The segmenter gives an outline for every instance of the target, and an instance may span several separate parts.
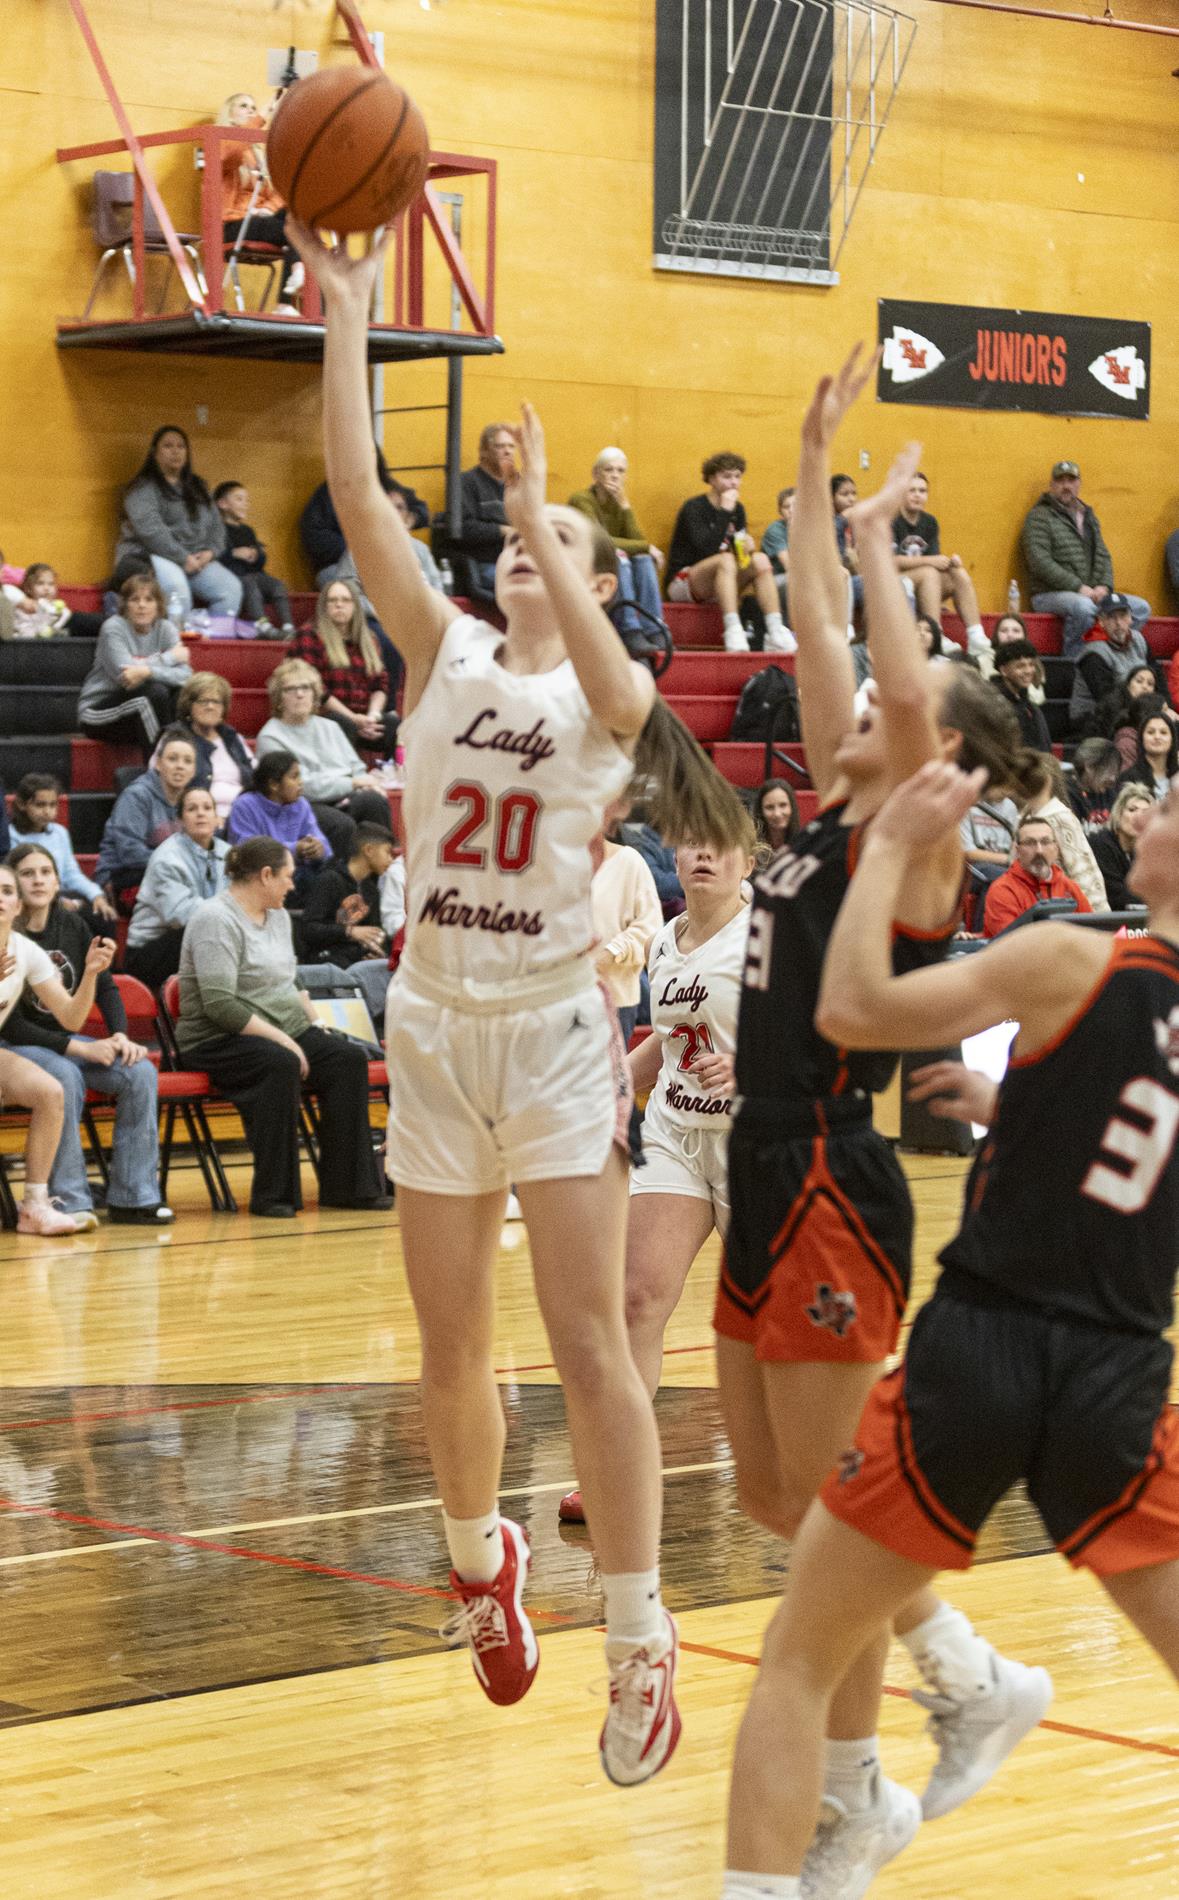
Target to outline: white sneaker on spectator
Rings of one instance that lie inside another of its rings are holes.
[[[743,626],[738,622],[731,626],[725,626],[723,633],[723,643],[725,651],[736,652],[746,652],[750,651],[748,636]]]
[[[802,1900],[862,1900],[877,1872],[911,1843],[922,1821],[921,1807],[916,1795],[888,1779],[877,1769],[871,1806],[853,1813],[831,1795],[824,1795],[818,1828],[803,1864],[801,1884]]]
[[[276,316],[286,318],[298,318],[303,314],[294,304],[287,302],[276,304],[271,313]]]
[[[798,646],[797,639],[791,630],[784,626],[780,635],[767,633],[764,650],[786,654],[793,654],[797,652]]]
[[[292,297],[304,287],[305,281],[305,267],[301,259],[295,262],[289,269],[283,289],[283,295]]]

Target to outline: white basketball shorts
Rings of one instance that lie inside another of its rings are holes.
[[[727,1164],[729,1117],[721,1118],[721,1125],[714,1129],[684,1127],[660,1115],[657,1105],[649,1105],[643,1120],[642,1142],[646,1165],[632,1171],[630,1185],[631,1194],[669,1194],[701,1199],[712,1204],[715,1226],[723,1238],[730,1218]]]

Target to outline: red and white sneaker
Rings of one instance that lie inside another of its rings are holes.
[[[450,1582],[462,1599],[461,1607],[440,1631],[453,1648],[465,1643],[469,1649],[475,1674],[487,1697],[497,1705],[510,1705],[523,1698],[535,1677],[540,1654],[532,1627],[522,1607],[522,1596],[531,1562],[529,1544],[523,1529],[511,1520],[501,1519],[505,1558],[497,1577],[490,1584],[466,1582],[451,1571]]]
[[[601,1763],[608,1778],[619,1786],[636,1785],[654,1776],[666,1763],[677,1745],[682,1726],[674,1696],[674,1681],[678,1655],[678,1629],[671,1615],[665,1609],[663,1635],[615,1660],[606,1649],[610,1672],[609,1708],[599,1741]]]
[[[558,1508],[558,1520],[563,1523],[585,1525],[586,1517],[582,1495],[578,1488],[561,1497]]]

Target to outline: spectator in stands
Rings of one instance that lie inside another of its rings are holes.
[[[1012,708],[1019,724],[1024,744],[1030,748],[1047,753],[1051,751],[1052,744],[1044,713],[1030,698],[1030,690],[1034,683],[1038,660],[1036,649],[1026,640],[1009,640],[1000,645],[994,652],[995,669],[992,684]]]
[[[1173,777],[1179,770],[1179,728],[1160,711],[1154,708],[1151,700],[1144,700],[1139,720],[1136,756],[1133,763],[1122,775],[1120,783],[1137,783],[1143,785],[1158,802],[1166,797]]]
[[[83,917],[62,905],[56,863],[42,844],[19,845],[10,858],[20,894],[21,934],[47,958],[63,990],[73,999],[90,967],[96,972],[93,1001],[103,1019],[106,1035],[96,1038],[69,1031],[35,984],[24,989],[2,1028],[7,1047],[53,1077],[64,1093],[64,1123],[48,1184],[50,1193],[83,1230],[98,1225],[79,1137],[87,1091],[114,1098],[115,1114],[106,1210],[111,1223],[162,1226],[172,1222],[172,1210],[161,1203],[158,1174],[158,1107],[156,1072],[144,1048],[128,1039],[126,1012],[116,984],[107,971],[109,945],[91,962],[92,935]]]
[[[729,451],[708,456],[701,468],[707,491],[684,502],[678,512],[668,559],[669,581],[666,594],[671,602],[718,603],[723,615],[723,637],[726,651],[749,651],[749,643],[738,612],[739,596],[752,590],[765,618],[767,650],[794,652],[798,644],[783,623],[774,573],[768,557],[755,549],[739,494],[746,459]]]
[[[176,695],[192,674],[186,650],[173,623],[166,617],[164,597],[159,582],[145,573],[125,579],[120,590],[120,612],[104,620],[92,666],[82,686],[78,708],[79,726],[88,736],[110,742],[122,741],[138,744],[149,758],[161,729],[173,720]]]
[[[154,433],[145,461],[124,492],[119,538],[115,554],[115,587],[131,574],[153,570],[171,615],[179,621],[192,609],[194,598],[217,615],[236,616],[241,602],[241,581],[220,561],[228,546],[227,532],[204,481],[192,469],[188,436],[175,425],[164,425]]]
[[[315,880],[304,907],[301,929],[308,962],[329,968],[334,981],[346,976],[361,989],[375,1025],[383,1025],[386,994],[391,974],[388,963],[389,937],[382,920],[380,882],[394,861],[395,845],[389,829],[366,823],[357,826],[352,853],[346,863],[334,859]]]
[[[181,690],[177,701],[177,722],[192,738],[196,755],[194,783],[211,791],[219,821],[223,825],[234,802],[252,783],[254,763],[247,743],[226,718],[231,702],[231,686],[222,676],[204,671],[192,674]]]
[[[831,477],[831,494],[836,541],[841,562],[847,573],[849,601],[848,618],[850,628],[863,603],[863,587],[859,572],[858,556],[855,548],[853,528],[848,515],[858,498],[857,485],[852,477],[845,473],[837,473]],[[912,583],[905,577],[901,578],[911,601],[914,597]]]
[[[395,486],[389,493],[389,498],[395,512],[401,519],[410,537],[410,545],[422,571],[423,578],[428,586],[439,592],[445,591],[441,574],[428,545],[413,534],[414,523],[404,493]],[[342,573],[340,578],[353,578],[353,576]]]
[[[398,852],[379,882],[380,912],[381,924],[391,945],[391,955],[395,958],[399,957],[399,946],[395,941],[404,928],[406,917],[406,873],[404,857]]]
[[[1063,871],[1083,892],[1091,909],[1097,913],[1108,908],[1102,879],[1087,838],[1078,819],[1068,803],[1067,788],[1063,768],[1052,754],[1044,754],[1040,761],[1041,777],[1039,789],[1028,801],[1022,816],[1039,818],[1050,825],[1057,843],[1057,861]]]
[[[1097,708],[1094,723],[1100,734],[1108,733],[1119,750],[1123,769],[1133,764],[1137,755],[1138,723],[1144,701],[1149,698],[1171,719],[1177,717],[1168,700],[1160,693],[1153,666],[1149,662],[1137,666],[1122,682],[1103,697]]]
[[[62,908],[70,911],[81,910],[89,923],[91,915],[112,922],[118,914],[98,883],[85,875],[77,861],[68,829],[57,821],[62,786],[53,775],[46,773],[28,773],[20,780],[13,795],[10,841],[12,845],[35,843],[46,850],[56,865],[61,894],[58,900]],[[5,843],[2,854],[6,856],[9,846]]]
[[[508,531],[503,499],[505,476],[512,466],[515,452],[513,425],[505,422],[487,424],[480,433],[478,462],[461,475],[461,523],[459,549],[467,568],[467,591],[477,600],[494,603],[495,566]]]
[[[20,1056],[0,1039],[0,1095],[6,1104],[24,1107],[31,1113],[25,1152],[25,1182],[16,1231],[23,1234],[64,1235],[89,1230],[97,1224],[92,1210],[87,1214],[65,1212],[50,1200],[51,1173],[64,1131],[66,1100],[62,1084],[42,1066]],[[113,941],[93,940],[87,953],[76,993],[72,997],[61,982],[50,956],[27,936],[14,932],[20,901],[15,870],[8,864],[0,865],[0,1015],[0,1038],[25,985],[71,1035],[82,1028],[93,1006],[97,976],[109,968],[115,949]]]
[[[1025,816],[1019,823],[1015,842],[1016,860],[1009,869],[991,883],[985,903],[983,935],[991,939],[1040,901],[1070,898],[1078,912],[1090,912],[1091,906],[1080,886],[1062,872],[1057,861],[1058,850],[1055,832],[1045,819]]]
[[[984,901],[989,886],[1010,866],[1018,822],[1018,811],[1013,799],[991,796],[979,800],[960,823],[960,836],[975,902]]]
[[[283,905],[294,881],[292,854],[273,838],[256,837],[232,848],[227,861],[228,889],[198,907],[185,930],[180,969],[180,1013],[176,1037],[185,1056],[237,1105],[254,1159],[250,1212],[272,1218],[293,1218],[302,1205],[298,1144],[300,1091],[304,1082],[317,1093],[320,1112],[320,1205],[375,1210],[391,1205],[381,1186],[370,1133],[367,1056],[359,1043],[317,1027],[296,984],[290,917]]]
[[[281,749],[260,756],[254,771],[253,789],[243,792],[230,811],[226,830],[231,845],[259,835],[275,838],[291,852],[296,867],[294,892],[297,903],[304,904],[314,878],[332,858],[328,841],[303,790],[302,768],[294,753]]]
[[[277,749],[293,753],[301,765],[304,790],[335,857],[350,856],[355,823],[366,822],[388,825],[388,802],[377,780],[370,775],[339,724],[317,714],[324,687],[318,671],[301,660],[291,659],[278,665],[267,684],[272,714],[257,737],[258,759]]]
[[[591,902],[595,939],[595,965],[598,977],[614,1005],[624,1045],[629,1042],[637,1017],[648,946],[665,919],[650,869],[637,851],[608,835],[602,840],[602,858],[591,881]],[[617,832],[618,816],[609,828]]]
[[[1049,486],[1026,515],[1020,545],[1032,584],[1032,609],[1061,617],[1064,656],[1075,660],[1081,655],[1085,639],[1102,605],[1114,588],[1114,565],[1094,511],[1078,497],[1082,477],[1077,463],[1064,459],[1053,466]],[[1137,632],[1152,612],[1147,601],[1134,595],[1120,595]]]
[[[266,160],[265,137],[271,115],[260,112],[252,92],[239,92],[225,100],[214,123],[260,134],[257,138],[223,142],[220,148],[222,187],[222,234],[227,256],[241,233],[244,243],[271,246],[281,254],[282,276],[279,301],[271,314],[279,316],[300,316],[295,300],[304,283],[304,268],[285,233],[286,207],[270,180]]]
[[[994,675],[999,647],[1018,641],[1032,645],[1035,656],[1035,677],[1026,687],[1028,699],[1032,704],[1043,707],[1046,695],[1043,662],[1030,639],[1023,617],[1017,613],[1007,612],[999,618],[992,633],[989,650],[980,648],[975,653],[983,677],[989,679]]]
[[[677,869],[675,848],[665,842],[658,831],[649,821],[646,807],[638,800],[631,805],[627,819],[619,825],[618,836],[620,841],[638,852],[651,872],[662,907],[665,919],[680,913],[684,908],[685,900]]]
[[[988,647],[972,579],[960,557],[941,553],[939,522],[925,509],[929,490],[926,476],[918,471],[910,483],[903,506],[893,522],[894,556],[899,573],[912,584],[917,609],[939,623],[944,600],[951,600],[965,625],[968,651],[977,652]]]
[[[775,852],[793,841],[802,826],[794,793],[786,781],[780,778],[772,778],[763,782],[756,792],[753,813],[758,838]]]
[[[919,640],[926,657],[930,659],[946,657],[946,645],[940,620],[922,612],[917,614],[915,622]]]
[[[319,674],[325,692],[319,709],[323,717],[336,722],[358,752],[366,751],[391,760],[396,746],[399,721],[395,711],[389,710],[390,682],[374,636],[365,619],[360,593],[352,582],[337,578],[321,590],[317,601],[315,626],[296,635],[291,654]]]
[[[659,579],[665,556],[643,533],[627,496],[628,460],[622,448],[608,447],[601,450],[593,466],[591,486],[570,496],[568,504],[598,523],[611,538],[618,558],[619,581],[617,598],[624,603],[634,602],[657,621],[663,617]]]
[[[326,480],[313,493],[304,507],[299,524],[300,539],[319,588],[326,586],[333,578],[348,551]],[[374,445],[378,478],[387,494],[399,493],[405,499],[414,529],[426,527],[430,518],[427,505],[412,488],[395,480],[380,449]],[[355,578],[355,566],[350,569],[349,578]]]
[[[1132,625],[1130,597],[1108,590],[1095,606],[1102,637],[1081,647],[1076,661],[1070,705],[1070,719],[1074,730],[1089,732],[1095,724],[1098,704],[1126,678],[1150,660],[1143,633]]]
[[[1127,783],[1116,793],[1110,813],[1108,827],[1093,834],[1090,840],[1094,855],[1103,877],[1110,908],[1117,913],[1141,902],[1126,886],[1142,828],[1155,803],[1152,794],[1136,783]]]
[[[791,486],[781,489],[776,498],[777,518],[767,526],[762,538],[761,549],[770,561],[780,598],[780,609],[784,620],[788,619],[789,531],[792,516],[795,488]]]
[[[1119,749],[1110,739],[1090,736],[1079,744],[1073,758],[1073,769],[1067,778],[1067,797],[1090,843],[1094,834],[1108,825],[1111,806],[1122,765]]]
[[[128,914],[151,853],[179,828],[178,803],[182,792],[193,779],[196,768],[196,745],[185,728],[173,725],[163,733],[155,767],[149,767],[120,792],[103,832],[96,870],[97,880],[122,914]]]
[[[242,584],[241,617],[252,622],[261,637],[293,637],[295,631],[289,594],[284,582],[266,571],[266,548],[249,522],[250,502],[248,490],[237,479],[220,482],[213,492],[213,499],[226,529],[227,547],[223,562]]]
[[[20,586],[5,585],[4,591],[14,608],[11,637],[19,639],[49,639],[68,635],[71,612],[65,602],[59,598],[56,572],[48,563],[34,561],[25,571]]]
[[[180,828],[153,851],[144,870],[128,928],[124,961],[127,972],[155,991],[179,968],[182,932],[199,903],[218,894],[226,885],[225,863],[230,846],[217,835],[218,815],[211,791],[191,782],[181,794],[177,807]]]

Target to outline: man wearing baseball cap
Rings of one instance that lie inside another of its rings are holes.
[[[1074,460],[1060,460],[1053,466],[1049,486],[1026,516],[1020,543],[1032,586],[1032,606],[1035,611],[1059,615],[1063,624],[1063,650],[1066,657],[1077,659],[1103,599],[1114,587],[1113,561],[1094,511],[1080,499],[1081,472]],[[1147,600],[1126,593],[1133,628],[1138,632],[1151,613]]]
[[[1092,729],[1094,715],[1101,700],[1139,668],[1151,663],[1143,633],[1133,626],[1131,597],[1114,591],[1106,591],[1096,606],[1102,637],[1083,646],[1075,667],[1070,707],[1070,721],[1074,731]]]

